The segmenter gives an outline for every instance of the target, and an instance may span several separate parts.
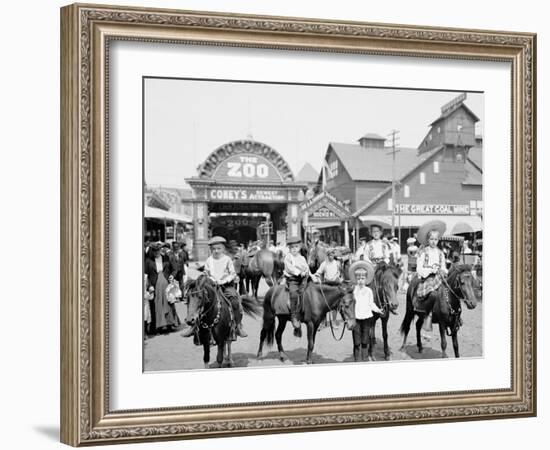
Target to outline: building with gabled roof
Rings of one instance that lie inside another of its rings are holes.
[[[394,162],[391,148],[384,146],[385,140],[382,136],[368,132],[360,138],[357,144],[330,142],[324,158],[322,173],[319,177],[319,184],[336,199],[346,203],[352,212],[344,224],[337,228],[328,228],[329,220],[325,232],[333,237],[340,235],[339,242],[347,240],[356,245],[359,237],[368,235],[368,225],[372,223],[382,224],[387,232],[393,229],[400,230],[402,244],[424,223],[436,217],[445,221],[449,233],[458,222],[474,231],[481,231],[482,191],[483,178],[482,163],[483,139],[474,132],[479,119],[464,103],[466,95],[462,94],[442,107],[440,115],[430,125],[430,130],[417,148],[397,148]],[[396,190],[395,201],[392,195],[392,182],[395,178]],[[348,228],[353,229],[347,239],[341,234]]]

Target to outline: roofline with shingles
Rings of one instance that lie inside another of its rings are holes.
[[[420,168],[426,163],[430,161],[434,156],[446,147],[442,145],[431,150],[432,153],[421,161],[402,176],[398,181],[401,182],[403,181],[413,173]],[[354,217],[357,218],[366,210],[379,201],[386,193],[391,192],[392,187],[391,185],[381,191],[370,201],[351,215]]]

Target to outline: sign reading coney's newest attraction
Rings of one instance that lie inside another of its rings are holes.
[[[212,177],[215,181],[244,182],[256,183],[275,182],[281,183],[282,178],[278,170],[274,167],[272,163],[265,158],[257,155],[247,153],[232,156],[221,162],[216,169]]]
[[[286,190],[263,188],[229,188],[222,187],[218,188],[210,188],[208,191],[208,199],[213,202],[248,202],[265,203],[276,202],[280,203],[289,201],[289,194]]]

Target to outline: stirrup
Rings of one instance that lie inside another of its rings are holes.
[[[248,336],[248,335],[244,330],[241,324],[240,324],[238,325],[237,325],[235,330],[238,337],[244,338]]]

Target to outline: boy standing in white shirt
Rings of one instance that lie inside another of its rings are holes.
[[[368,347],[373,347],[374,343],[374,330],[375,320],[374,313],[381,313],[379,307],[375,304],[372,290],[367,285],[371,283],[374,277],[374,267],[368,261],[357,261],[349,268],[349,274],[351,282],[355,284],[353,295],[355,303],[355,311],[356,325],[352,332],[353,340],[353,353],[355,361],[366,361],[369,359],[368,352]]]

